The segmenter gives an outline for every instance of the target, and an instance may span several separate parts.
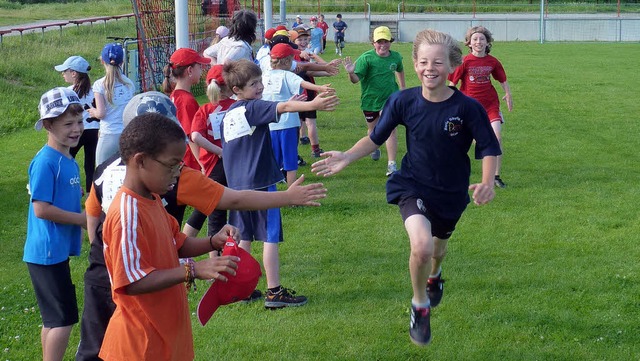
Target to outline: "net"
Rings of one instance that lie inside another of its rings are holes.
[[[141,91],[159,90],[164,79],[163,69],[169,62],[169,58],[176,48],[175,35],[175,5],[174,0],[131,0],[136,20],[136,26],[138,42],[137,66],[138,72],[137,76]],[[235,11],[240,9],[240,2],[236,0],[187,0],[189,17],[189,47],[201,53],[204,49],[210,45],[217,27],[221,25],[228,26],[230,15]],[[204,94],[204,81],[191,88],[194,95]],[[203,73],[203,80],[206,75],[206,69]]]

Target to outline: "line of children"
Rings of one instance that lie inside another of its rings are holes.
[[[513,105],[511,93],[504,68],[499,60],[489,54],[492,46],[493,38],[491,32],[483,26],[476,26],[468,29],[465,36],[465,44],[471,52],[463,58],[462,64],[449,77],[451,84],[455,86],[460,80],[460,90],[466,95],[478,100],[487,112],[495,134],[502,148],[501,128],[504,118],[500,109],[500,99],[491,81],[491,76],[499,82],[505,93],[502,99],[506,101],[508,110],[512,111]],[[500,178],[502,155],[498,156],[494,183],[501,188],[505,188],[507,184]]]
[[[88,73],[91,69],[90,65],[82,56],[71,56],[65,60],[63,64],[57,65],[53,68],[57,71],[60,72],[65,82],[71,84],[68,88],[73,90],[77,94],[84,109],[87,109],[95,105],[91,81]],[[85,192],[90,191],[91,182],[96,165],[96,150],[98,139],[98,133],[100,125],[98,119],[90,118],[88,112],[83,112],[83,116],[84,130],[80,138],[78,145],[70,149],[70,154],[75,158],[80,149],[84,147],[84,169],[86,177],[85,182]]]
[[[276,190],[275,185],[283,179],[272,150],[270,134],[268,124],[274,122],[278,122],[282,113],[312,110],[333,110],[339,102],[337,96],[323,93],[311,102],[288,101],[284,102],[271,102],[261,100],[263,91],[262,76],[260,68],[248,59],[224,64],[223,75],[225,82],[239,100],[231,106],[223,120],[223,147],[225,154],[224,168],[229,187],[236,190],[251,189],[271,192]],[[264,241],[263,263],[268,287],[265,299],[265,308],[277,308],[304,305],[307,301],[306,296],[295,296],[295,291],[282,287],[280,280],[279,243],[283,241],[282,227],[279,208],[266,211],[242,212],[230,211],[229,222],[241,229],[240,246],[250,253],[252,240]],[[258,289],[254,296],[258,296]]]
[[[76,355],[76,361],[90,361],[97,360],[107,326],[115,308],[111,295],[111,287],[104,259],[102,235],[102,224],[115,195],[123,183],[126,172],[126,165],[118,154],[96,168],[96,178],[86,203],[87,231],[91,245],[89,253],[89,265],[84,276],[84,306],[81,322],[81,339]],[[286,191],[272,193],[249,191],[235,191],[210,180],[198,171],[184,167],[173,189],[162,196],[166,211],[181,223],[183,206],[187,204],[208,215],[215,209],[221,210],[232,209],[263,209],[288,205],[319,206],[317,200],[326,197],[326,189],[319,183],[302,186],[302,178]],[[166,116],[178,124],[175,106],[165,94],[151,91],[134,96],[125,109],[123,117],[125,127],[138,115],[156,113]]]
[[[388,27],[382,26],[375,29],[372,37],[374,49],[364,52],[353,65],[350,57],[345,57],[344,66],[350,80],[354,84],[360,82],[361,88],[361,106],[367,125],[367,134],[371,133],[378,122],[383,106],[392,93],[405,88],[405,80],[402,56],[397,52],[390,49],[394,40]],[[386,142],[388,160],[386,176],[390,175],[397,170],[396,161],[398,142],[395,128]],[[378,160],[380,156],[380,149],[375,149],[371,154],[372,160]]]
[[[118,151],[118,139],[123,129],[122,118],[122,113],[124,108],[128,102],[133,96],[135,91],[135,87],[133,83],[122,71],[122,66],[124,59],[124,51],[121,45],[116,43],[110,43],[105,45],[101,53],[101,61],[105,69],[105,76],[95,81],[92,88],[94,95],[96,107],[87,110],[92,118],[100,119],[100,123],[99,136],[96,148],[96,164],[100,164],[110,157]]]
[[[324,152],[325,159],[312,164],[312,171],[320,175],[329,176],[336,174],[353,162],[369,154],[387,140],[395,128],[401,125],[406,128],[407,152],[403,158],[400,170],[392,174],[387,182],[387,202],[398,205],[410,243],[409,268],[413,292],[409,330],[410,340],[419,345],[427,345],[431,339],[430,317],[432,308],[438,305],[443,295],[441,265],[446,253],[447,243],[469,201],[469,189],[473,192],[473,200],[478,206],[490,202],[495,196],[493,176],[496,164],[496,156],[500,154],[500,146],[489,124],[487,114],[479,103],[452,87],[447,87],[447,77],[462,61],[461,51],[456,41],[450,35],[428,29],[418,33],[413,45],[413,64],[421,86],[397,92],[391,95],[382,112],[380,120],[371,133],[357,142],[352,148],[345,152]],[[469,185],[470,169],[469,150],[474,139],[476,143],[475,154],[477,159],[482,159],[482,182]]]
[[[72,326],[78,322],[78,311],[75,287],[71,278],[69,263],[69,256],[79,256],[81,249],[81,227],[86,229],[86,219],[81,207],[82,190],[79,167],[70,153],[71,148],[77,146],[83,131],[83,107],[77,94],[71,89],[60,87],[49,90],[41,96],[39,107],[40,118],[35,125],[36,130],[46,129],[47,133],[47,142],[31,161],[28,172],[29,176],[28,190],[30,197],[23,261],[26,262],[42,319],[41,340],[43,360],[62,360],[69,341]]]

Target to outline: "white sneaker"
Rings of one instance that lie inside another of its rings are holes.
[[[392,162],[388,164],[386,175],[388,177],[393,174],[393,173],[397,171],[397,167],[395,162]]]

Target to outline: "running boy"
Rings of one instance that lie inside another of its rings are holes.
[[[504,68],[499,60],[489,54],[493,40],[491,32],[483,26],[476,26],[469,29],[465,36],[465,44],[470,50],[470,54],[464,57],[462,64],[449,77],[451,84],[455,86],[460,80],[461,84],[460,90],[466,95],[478,100],[483,106],[488,114],[491,125],[502,149],[501,126],[504,121],[500,107],[500,99],[491,81],[491,76],[499,82],[505,93],[502,99],[506,101],[508,110],[512,111],[513,105],[511,93]],[[494,181],[496,186],[503,188],[507,187],[500,176],[502,155],[498,156]]]
[[[329,176],[339,172],[354,161],[369,154],[386,140],[398,125],[406,127],[407,152],[402,161],[401,169],[391,175],[387,183],[387,202],[398,205],[408,234],[411,248],[409,264],[413,296],[411,304],[410,338],[417,345],[426,345],[431,341],[430,312],[441,300],[443,291],[440,266],[444,258],[448,241],[469,200],[468,190],[473,191],[473,200],[478,205],[487,204],[495,196],[493,178],[496,156],[500,154],[500,148],[483,109],[480,104],[453,88],[447,87],[447,77],[461,62],[461,51],[456,42],[450,35],[428,29],[418,33],[413,45],[413,63],[422,86],[393,93],[384,108],[379,122],[369,136],[364,137],[346,152],[324,152],[325,159],[312,164],[312,171],[320,175]],[[482,183],[469,185],[470,163],[467,153],[474,139],[476,144],[475,154],[477,159],[482,159]]]
[[[196,278],[220,281],[227,281],[222,271],[234,275],[238,258],[226,256],[210,258],[195,262],[189,258],[183,267],[177,259],[199,256],[212,250],[222,248],[228,236],[236,236],[236,228],[227,225],[215,236],[208,238],[192,238],[180,233],[177,221],[167,213],[159,195],[173,188],[184,164],[182,160],[186,149],[185,135],[180,126],[173,121],[156,113],[149,113],[134,118],[122,133],[119,146],[122,160],[126,163],[126,173],[123,184],[110,205],[103,227],[103,236],[105,261],[112,285],[113,298],[116,309],[108,325],[99,357],[105,360],[192,360],[194,356],[190,316],[184,283],[190,288]]]
[[[345,40],[344,38],[346,29],[348,28],[347,24],[342,20],[342,14],[337,14],[336,18],[336,22],[333,23],[334,32],[335,34],[335,38],[336,54],[342,57],[342,52],[345,46]]]
[[[391,44],[394,40],[388,27],[382,26],[375,29],[373,33],[373,49],[365,52],[353,64],[350,57],[345,57],[344,66],[350,80],[354,84],[360,82],[361,86],[361,106],[367,125],[367,133],[370,134],[378,122],[382,108],[391,94],[406,87],[402,57],[398,52],[390,50]],[[395,128],[386,143],[388,162],[386,176],[390,175],[397,170],[396,161],[398,142]],[[371,154],[372,160],[378,160],[380,156],[380,150],[376,148]]]
[[[82,186],[80,180],[79,167],[69,152],[71,148],[77,146],[83,131],[83,114],[84,110],[76,93],[71,89],[59,87],[51,90],[42,95],[39,106],[40,118],[35,125],[36,130],[47,129],[47,143],[34,157],[29,167],[29,182],[28,187],[30,198],[26,240],[23,259],[26,263],[34,289],[42,320],[41,340],[43,360],[62,360],[69,341],[72,326],[78,322],[78,312],[75,288],[71,278],[69,263],[69,256],[78,256],[81,250],[81,227],[86,228],[86,218],[81,209]]]
[[[261,101],[264,88],[260,68],[252,62],[247,60],[225,63],[223,73],[224,81],[237,97],[238,101],[231,106],[223,120],[223,148],[225,156],[224,166],[229,188],[238,190],[247,189],[275,191],[277,183],[283,179],[272,150],[271,140],[268,123],[279,122],[282,113],[315,110],[333,110],[338,104],[338,96],[322,93],[311,102],[290,101],[282,102]],[[281,286],[279,270],[279,242],[283,241],[280,210],[276,208],[265,211],[242,212],[230,211],[229,222],[242,230],[240,246],[249,252],[251,248],[251,241],[256,240],[264,241],[263,263],[265,270],[268,290],[265,299],[265,308],[278,308],[304,305],[307,300],[305,296],[296,296],[294,291]],[[257,289],[252,298],[260,298],[260,293]]]

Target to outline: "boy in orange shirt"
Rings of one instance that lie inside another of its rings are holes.
[[[119,145],[122,159],[127,167],[123,184],[111,203],[103,228],[104,255],[111,282],[116,310],[109,323],[99,356],[104,360],[192,360],[194,356],[190,317],[184,281],[189,289],[196,278],[219,281],[228,280],[220,273],[227,272],[234,276],[238,258],[234,256],[207,258],[197,262],[189,260],[182,267],[178,259],[198,256],[223,247],[228,236],[236,236],[237,228],[227,225],[217,234],[209,238],[193,238],[180,233],[178,222],[167,213],[158,194],[163,194],[174,186],[183,164],[182,158],[186,150],[185,135],[180,126],[168,118],[156,113],[149,113],[137,117],[126,127],[121,136]]]

